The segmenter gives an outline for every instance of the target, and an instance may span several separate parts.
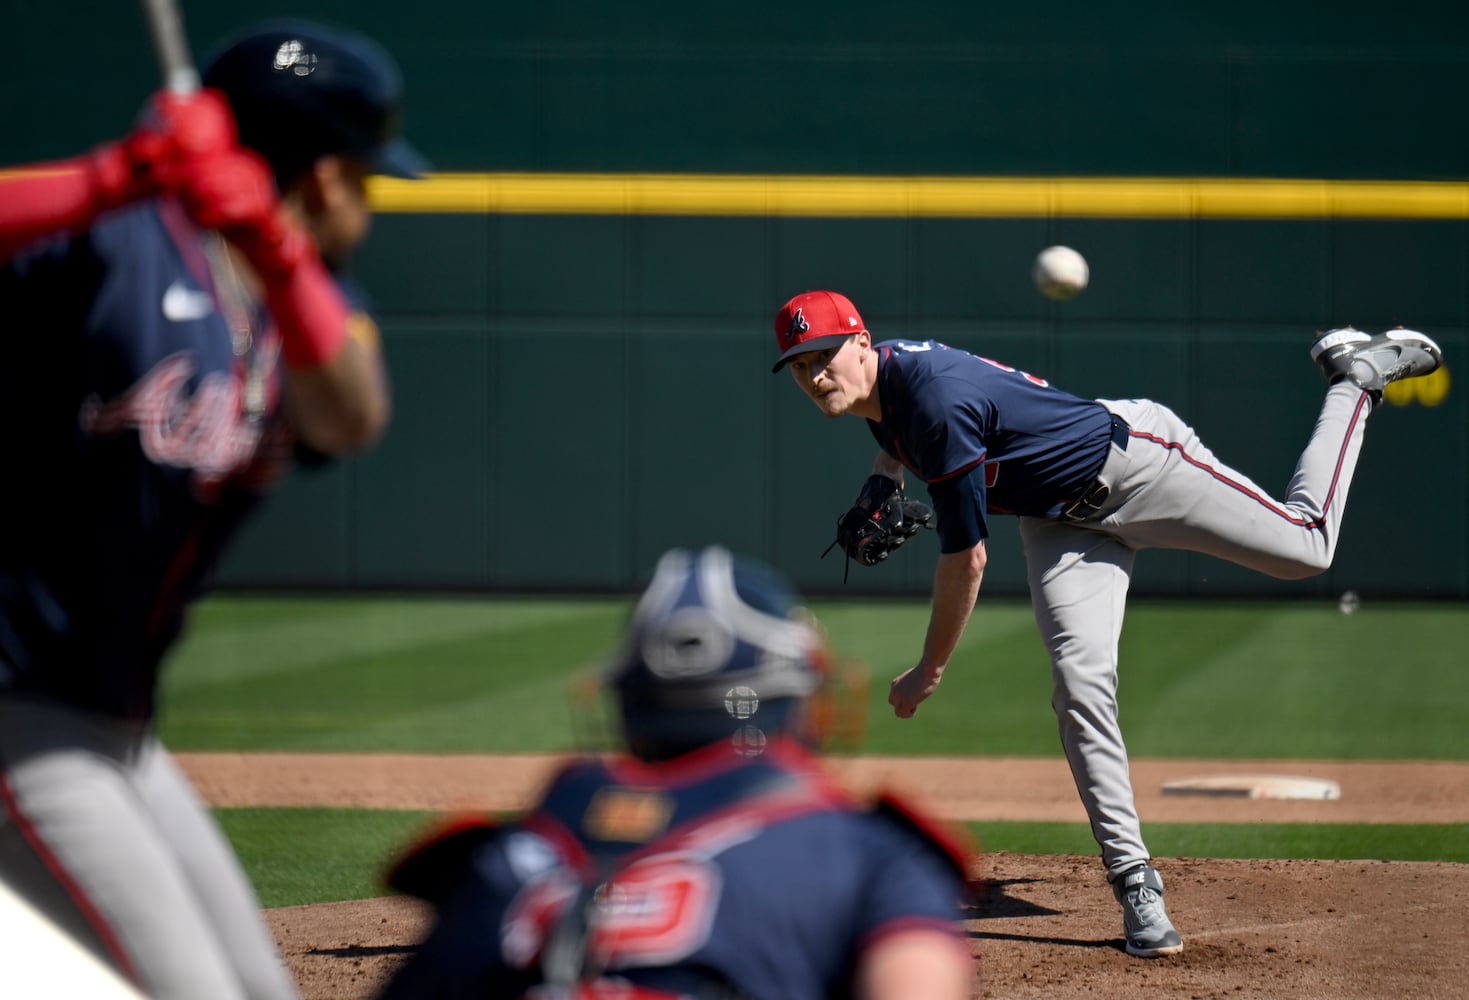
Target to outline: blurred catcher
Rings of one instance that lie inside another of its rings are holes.
[[[484,996],[662,998],[968,998],[977,973],[960,922],[967,857],[942,829],[890,795],[861,805],[836,786],[811,751],[817,730],[835,722],[825,692],[834,664],[820,631],[784,580],[767,568],[714,547],[666,552],[633,613],[621,647],[603,674],[628,753],[575,758],[553,777],[538,805],[518,821],[501,828],[476,820],[447,827],[408,852],[389,873],[389,885],[433,904],[437,921],[420,948],[388,986],[382,998]]]
[[[261,23],[227,44],[206,67],[201,92],[156,94],[133,133],[75,158],[0,172],[0,305],[7,319],[9,360],[0,373],[0,418],[6,451],[17,468],[48,470],[0,498],[0,878],[152,998],[292,998],[296,991],[229,844],[156,734],[158,674],[193,602],[240,527],[298,454],[316,461],[373,444],[388,420],[389,395],[373,322],[340,268],[369,229],[365,179],[374,172],[416,175],[424,163],[396,137],[401,85],[392,58],[363,36],[303,21]]]

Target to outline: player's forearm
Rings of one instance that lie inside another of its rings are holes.
[[[288,413],[299,437],[315,450],[331,455],[358,449],[375,442],[387,423],[389,402],[375,325],[368,316],[352,312],[339,286],[327,270],[312,238],[299,223],[271,200],[245,224],[233,229],[227,236],[247,261],[280,335]]]
[[[98,214],[116,200],[115,190],[123,186],[127,178],[126,168],[104,149],[92,155],[0,171],[0,260],[6,260],[37,239],[55,232],[79,231],[88,227]]]
[[[895,481],[902,487],[904,483],[904,466],[898,461],[883,451],[879,450],[873,464],[872,474],[885,476]]]
[[[284,375],[287,411],[298,436],[310,447],[325,454],[336,454],[362,449],[374,443],[386,427],[390,412],[390,397],[381,357],[375,345],[350,337],[326,363],[307,367],[286,366]]]
[[[939,675],[947,664],[967,626],[979,592],[987,557],[985,544],[983,540],[971,549],[939,556],[935,572],[931,613],[920,666],[931,678]]]
[[[863,955],[858,972],[858,996],[863,1000],[966,1000],[972,995],[975,984],[976,967],[964,944],[954,935],[938,931],[917,931],[884,939]]]

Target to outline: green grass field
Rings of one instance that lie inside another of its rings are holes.
[[[596,665],[613,645],[628,606],[623,600],[491,598],[215,598],[202,603],[164,678],[163,739],[175,750],[542,752],[572,749],[574,728],[565,693],[568,677]],[[1327,603],[1137,603],[1131,606],[1122,641],[1121,696],[1124,728],[1133,757],[1469,759],[1469,605],[1371,604],[1349,617]],[[838,651],[865,660],[872,675],[865,753],[1060,756],[1050,701],[1049,670],[1027,605],[982,600],[942,688],[911,723],[894,719],[885,702],[887,680],[912,663],[927,620],[925,603],[813,602]],[[223,810],[220,816],[269,906],[378,893],[376,874],[383,860],[428,817],[418,812],[375,814],[348,810]],[[1148,838],[1156,854],[1231,857],[1353,857],[1469,861],[1467,827],[1150,825]],[[998,822],[974,826],[987,848],[1029,853],[1090,853],[1095,847],[1083,825]]]

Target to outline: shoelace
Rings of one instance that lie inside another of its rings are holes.
[[[1131,907],[1138,916],[1139,922],[1142,926],[1164,923],[1167,919],[1166,914],[1161,905],[1161,897],[1158,893],[1147,886],[1144,886],[1128,894]]]

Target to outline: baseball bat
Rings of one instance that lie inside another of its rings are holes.
[[[200,87],[200,79],[184,32],[179,0],[143,0],[144,13],[163,78],[164,87],[179,95],[188,95]]]

